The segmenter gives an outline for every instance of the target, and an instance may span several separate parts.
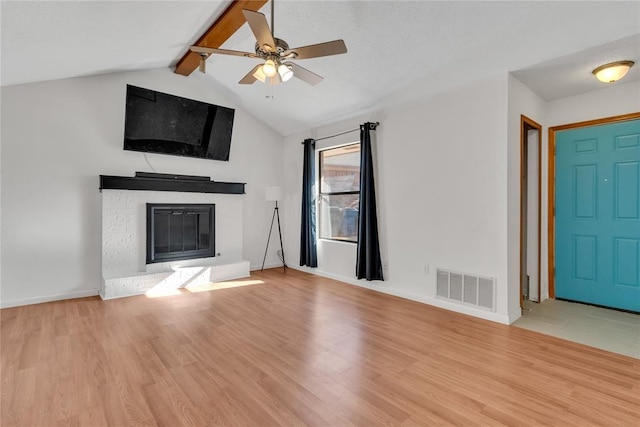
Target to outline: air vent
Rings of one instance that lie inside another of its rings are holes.
[[[495,311],[495,279],[491,278],[464,273],[455,272],[442,269],[437,269],[437,280],[436,293],[438,298],[444,299],[465,305],[472,306],[486,310]]]

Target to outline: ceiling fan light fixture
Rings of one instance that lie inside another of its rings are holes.
[[[273,85],[277,85],[281,83],[282,83],[282,81],[279,75],[279,74],[276,73],[273,77],[269,77],[268,80],[268,84]]]
[[[272,77],[276,75],[277,71],[276,67],[276,63],[271,59],[267,59],[262,67],[261,66],[263,74],[268,77]]]
[[[206,73],[206,59],[210,56],[204,53],[200,53],[199,71],[202,73]]]
[[[258,67],[254,73],[253,76],[256,80],[258,80],[263,83],[265,83],[267,77],[263,71],[262,67]]]
[[[290,66],[284,65],[286,64],[281,64],[278,68],[278,72],[283,82],[285,82],[289,80],[293,77],[293,72]]]
[[[623,78],[634,64],[634,62],[626,60],[624,61],[618,61],[606,64],[598,67],[592,71],[598,80],[605,83],[612,83]]]
[[[237,56],[260,59],[265,62],[256,64],[238,83],[244,85],[250,85],[257,81],[273,85],[288,81],[291,77],[295,77],[311,85],[316,85],[322,81],[322,77],[293,62],[286,62],[291,59],[310,59],[347,53],[347,47],[342,39],[298,47],[291,49],[286,41],[274,37],[273,4],[272,0],[271,27],[268,23],[264,14],[250,9],[242,9],[242,13],[248,25],[256,40],[254,47],[256,53],[225,49],[213,48],[195,45],[190,47],[191,52],[201,53],[200,69],[205,72],[205,59],[212,54]],[[176,66],[176,72],[182,73],[189,71],[183,68],[179,72]]]

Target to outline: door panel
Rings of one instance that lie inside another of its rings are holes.
[[[638,198],[640,182],[640,162],[629,162],[625,163],[617,163],[615,166],[615,188],[616,210],[616,218],[622,220],[626,219],[631,220],[638,220],[639,216],[639,205],[640,196]]]
[[[574,181],[573,186],[574,190],[574,209],[576,218],[587,219],[596,219],[596,211],[597,193],[596,189],[597,181],[597,165],[593,164],[589,164],[574,166]]]
[[[597,238],[594,236],[573,236],[574,240],[574,252],[572,257],[574,266],[574,277],[583,280],[596,281],[596,270]]]
[[[556,297],[640,312],[640,119],[624,122],[556,132]]]
[[[615,259],[616,257],[615,271],[616,285],[631,286],[638,287],[639,285],[638,275],[640,265],[638,261],[640,257],[640,253],[639,249],[640,245],[640,239],[615,239]]]

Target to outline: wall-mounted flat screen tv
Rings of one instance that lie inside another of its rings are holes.
[[[153,90],[127,85],[124,142],[124,149],[127,150],[228,161],[229,157],[235,109],[228,108],[159,92]]]

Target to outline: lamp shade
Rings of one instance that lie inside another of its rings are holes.
[[[266,201],[277,201],[282,200],[283,196],[283,191],[281,187],[277,186],[270,186],[265,188],[265,197]]]
[[[293,75],[293,73],[290,67],[284,64],[281,64],[278,68],[278,72],[281,77],[282,81],[285,82],[289,80]]]
[[[261,66],[257,68],[253,75],[253,77],[262,82],[263,84],[265,81],[267,76],[264,73],[262,69],[262,66]]]
[[[269,59],[267,60],[266,60],[262,67],[262,71],[267,77],[271,77],[275,76],[277,71],[276,64],[273,60]]]

